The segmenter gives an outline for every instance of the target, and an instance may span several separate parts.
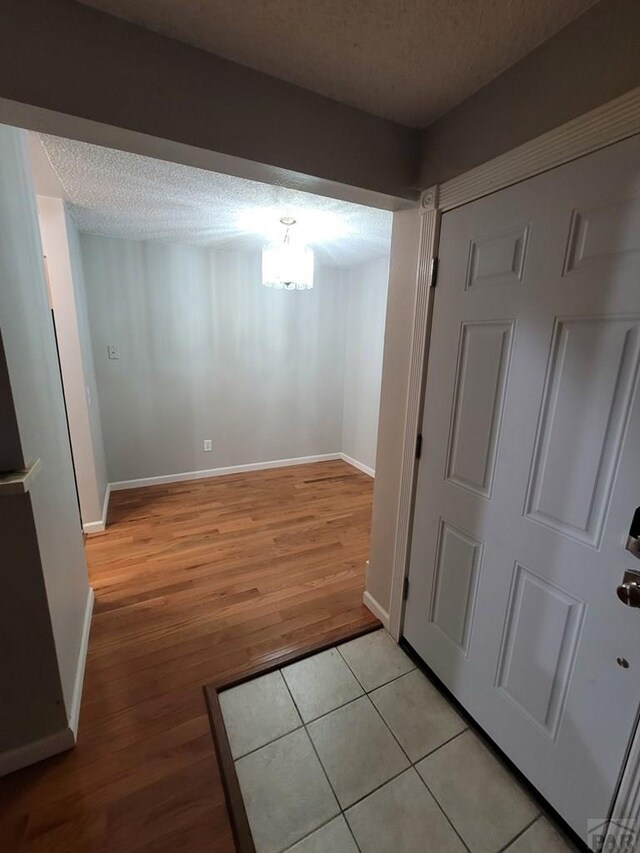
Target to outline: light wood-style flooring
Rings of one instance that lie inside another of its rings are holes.
[[[107,531],[86,541],[90,578],[96,595],[77,748],[0,780],[0,851],[76,851],[229,853],[234,850],[202,692],[203,685],[348,628],[357,629],[376,621],[363,605],[364,567],[368,552],[373,480],[345,463],[336,461],[112,493]]]

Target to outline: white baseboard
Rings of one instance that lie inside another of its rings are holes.
[[[94,590],[89,586],[85,608],[80,649],[73,692],[71,707],[68,711],[69,726],[74,736],[74,743],[77,736],[84,677],[91,625],[91,621],[94,603]]]
[[[373,478],[375,477],[375,470],[351,457],[343,453],[338,454],[342,460],[348,464],[351,465],[369,476]]]
[[[365,590],[363,597],[363,603],[382,623],[386,630],[389,626],[389,614],[369,592]]]
[[[341,453],[330,453],[319,455],[252,463],[205,470],[186,472],[122,481],[117,481],[110,484],[111,491],[123,490],[163,484],[216,477],[231,474],[255,471],[306,464],[324,461],[338,460],[343,458]]]
[[[101,517],[100,521],[83,523],[83,530],[86,534],[101,532],[105,530],[106,526],[111,488],[111,484],[107,484],[104,497]]]
[[[3,776],[72,748],[76,741],[74,733],[69,726],[46,737],[9,751],[0,755],[0,776]]]

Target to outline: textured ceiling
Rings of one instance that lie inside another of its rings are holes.
[[[280,239],[284,233],[279,218],[290,215],[296,219],[295,233],[315,249],[319,261],[335,266],[348,267],[382,256],[389,251],[392,213],[385,211],[137,155],[42,134],[33,135],[38,138],[61,185],[61,191],[53,193],[68,200],[73,217],[80,231],[112,237],[248,249],[261,247],[267,239]],[[53,182],[48,178],[38,150],[30,154],[35,166],[36,191],[45,195]]]
[[[591,6],[596,0],[180,0],[81,0],[88,5],[369,112],[412,126],[424,127],[502,72]]]

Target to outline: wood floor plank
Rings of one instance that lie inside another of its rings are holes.
[[[341,460],[112,493],[107,532],[88,538],[86,548],[91,582],[96,595],[77,748],[0,780],[0,849],[11,851],[154,853],[173,851],[232,853],[233,844],[201,689],[204,684],[231,677],[275,656],[376,622],[362,602],[372,500],[372,480]]]

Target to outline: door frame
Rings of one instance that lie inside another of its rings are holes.
[[[407,407],[405,414],[399,496],[397,508],[388,618],[388,631],[397,642],[402,634],[405,605],[405,581],[408,576],[417,469],[416,446],[423,412],[435,281],[433,277],[437,264],[440,219],[443,213],[488,195],[640,133],[640,86],[611,101],[442,184],[423,191],[420,200],[420,239],[416,270],[416,293],[408,378]],[[640,724],[629,733],[629,748],[613,803],[611,819],[640,818]],[[609,831],[614,837],[618,829],[613,825]]]

